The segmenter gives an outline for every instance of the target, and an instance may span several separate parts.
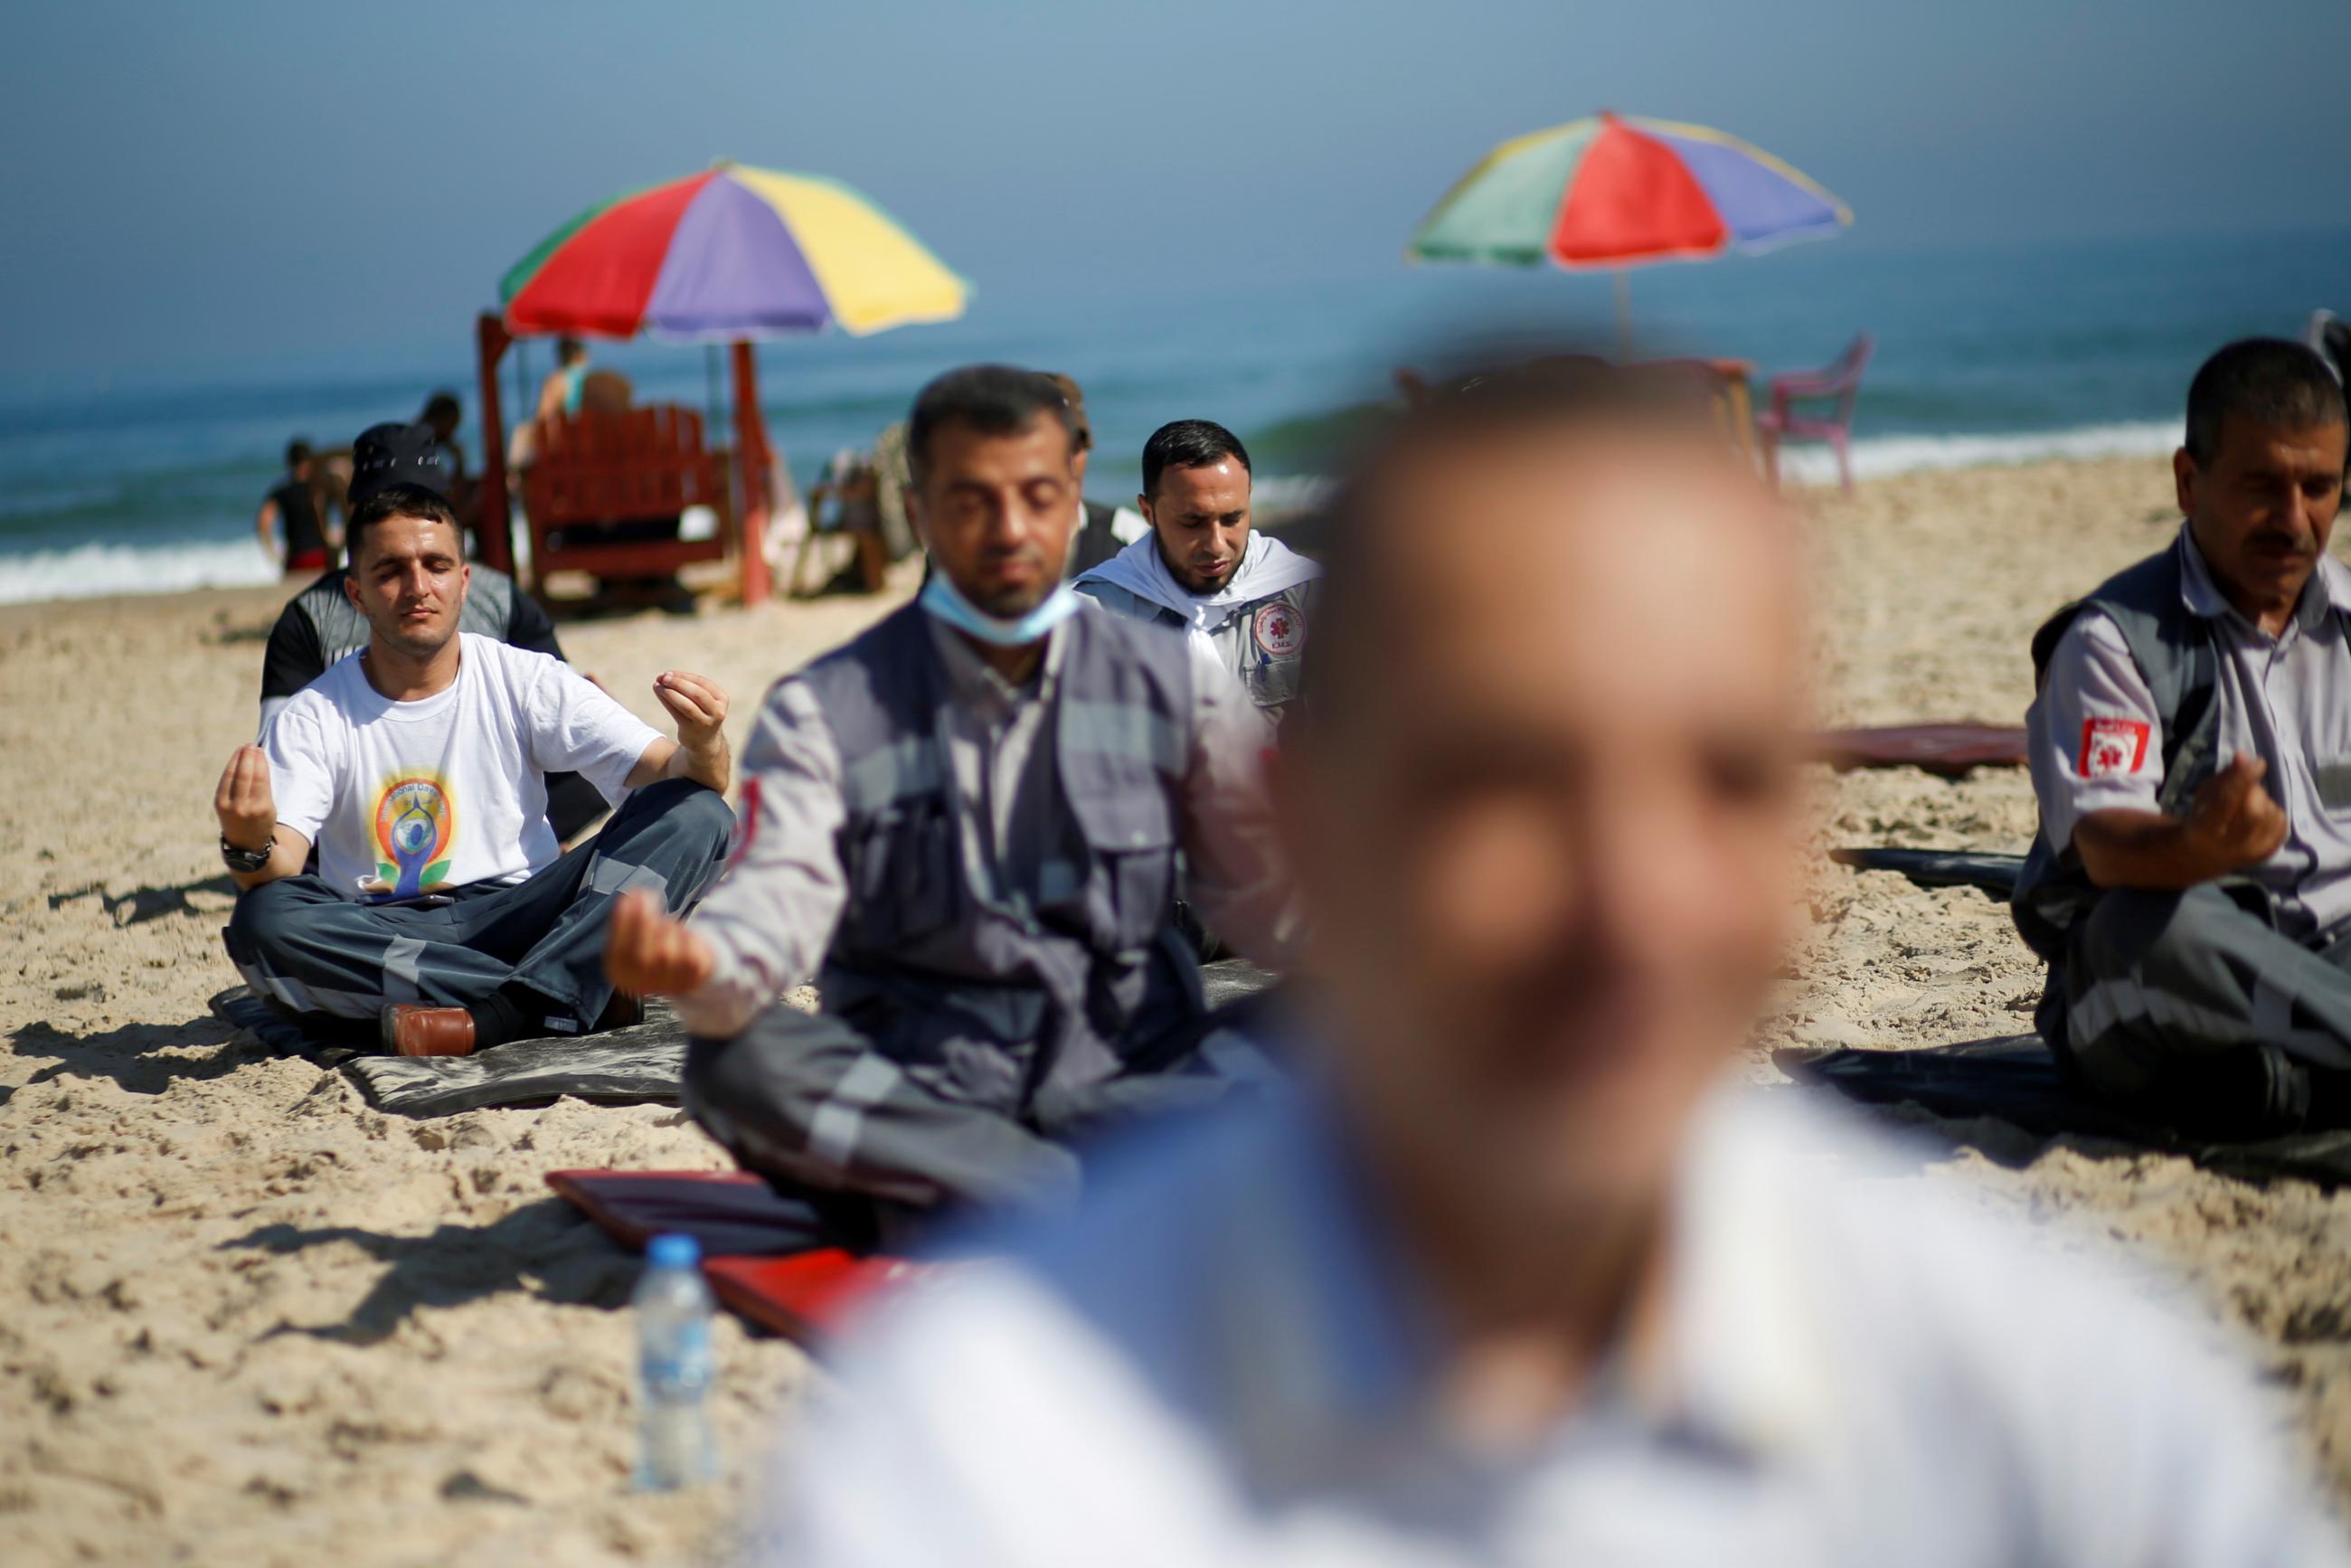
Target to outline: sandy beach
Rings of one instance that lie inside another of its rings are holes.
[[[676,1499],[632,1494],[629,1293],[636,1263],[546,1194],[542,1173],[565,1166],[720,1166],[718,1151],[673,1109],[557,1105],[415,1121],[375,1113],[344,1075],[244,1049],[205,1014],[205,998],[236,980],[217,939],[233,895],[214,853],[210,794],[223,760],[251,733],[262,640],[281,594],[240,591],[0,609],[0,1554],[12,1563],[692,1563],[723,1558],[778,1421],[820,1378],[792,1345],[721,1325],[723,1486]],[[2176,523],[2167,463],[2141,458],[1917,474],[1805,497],[1819,569],[1824,720],[2017,719],[2031,695],[2025,641],[2050,607],[2163,542]],[[2351,1486],[2351,1200],[2295,1181],[2252,1186],[2171,1158],[2084,1144],[2045,1150],[1994,1134],[1935,1145],[1916,1180],[1958,1186],[2019,1220],[2119,1245],[2153,1279],[2177,1270],[2213,1318],[2247,1330],[2338,1491]],[[1823,863],[1813,902],[1819,923],[1757,1056],[1791,1042],[1917,1047],[2028,1030],[2039,973],[1997,904]],[[660,720],[648,683],[664,667],[698,670],[731,691],[737,745],[768,682],[865,622],[881,604],[841,601],[567,625],[566,647],[643,716]],[[2030,785],[2012,769],[1949,783],[1910,770],[1834,777],[1821,769],[1821,841],[2022,852],[2034,827]]]

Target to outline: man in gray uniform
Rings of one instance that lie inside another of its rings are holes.
[[[2250,340],[2224,347],[2199,370],[2189,394],[2186,443],[2173,459],[2179,502],[2187,520],[2174,542],[2059,613],[2033,640],[2040,691],[2028,719],[2042,827],[2016,898],[2019,929],[2053,967],[2038,1022],[2090,1089],[2201,1133],[2253,1136],[2351,1122],[2351,575],[2325,553],[2342,495],[2347,435],[2344,392],[2314,352],[2286,340]]]
[[[1247,452],[1233,433],[1207,420],[1185,420],[1162,426],[1144,446],[1140,504],[1153,531],[1076,580],[1076,588],[1122,615],[1180,629],[1206,643],[1242,684],[1259,708],[1274,714],[1294,700],[1320,566],[1251,528],[1251,466]]]
[[[1179,851],[1193,897],[1250,956],[1275,958],[1282,904],[1261,777],[1262,722],[1225,674],[1180,637],[1102,612],[1062,582],[1063,558],[1080,515],[1079,471],[1066,402],[1047,377],[984,365],[947,373],[921,392],[909,423],[913,515],[935,568],[920,598],[773,689],[745,754],[744,831],[728,871],[688,925],[664,916],[653,900],[623,900],[610,935],[609,974],[625,990],[672,995],[695,1039],[685,1070],[688,1107],[745,1165],[791,1188],[854,1195],[841,1210],[872,1226],[946,1204],[1050,1205],[1071,1195],[1080,1171],[1070,1143],[1108,1120],[1217,1097],[1228,1079],[1259,1071],[1254,1055],[1208,1023],[1197,966],[1170,925]],[[777,999],[815,972],[825,1011],[811,1016]]]

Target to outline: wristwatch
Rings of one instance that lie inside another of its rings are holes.
[[[219,845],[222,860],[232,872],[249,874],[264,869],[273,855],[275,848],[275,828],[273,824],[269,841],[257,849],[247,849],[234,845],[223,834]]]

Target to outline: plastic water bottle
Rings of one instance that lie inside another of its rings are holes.
[[[654,1237],[646,1251],[648,1261],[633,1297],[638,1329],[641,1445],[634,1482],[641,1490],[672,1490],[701,1484],[716,1478],[716,1458],[705,1402],[712,1378],[711,1322],[713,1300],[699,1270],[699,1246],[691,1235],[666,1234]]]

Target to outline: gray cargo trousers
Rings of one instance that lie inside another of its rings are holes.
[[[634,791],[599,834],[519,883],[455,888],[445,904],[362,904],[311,873],[266,883],[241,894],[223,938],[230,957],[256,994],[316,1033],[350,1033],[351,1020],[374,1020],[389,1001],[467,1007],[503,994],[533,1033],[581,1033],[592,1029],[613,995],[601,964],[612,897],[640,887],[657,893],[674,915],[689,909],[716,873],[728,848],[735,820],[722,795],[693,780],[671,779]]]
[[[1077,1090],[1046,1088],[1019,1102],[986,1103],[947,1092],[884,1052],[854,1025],[839,1016],[772,1004],[730,1040],[695,1039],[685,1067],[685,1104],[695,1119],[745,1166],[789,1191],[848,1198],[837,1207],[889,1237],[937,1209],[1052,1209],[1073,1199],[1080,1182],[1080,1159],[1073,1146],[1123,1124],[1206,1108],[1238,1086],[1270,1082],[1277,1070],[1242,1029],[1266,998],[1254,998],[1196,1017],[1143,1066]]]
[[[2189,1131],[2217,1136],[2259,1137],[2296,1131],[2307,1124],[2336,1120],[2342,1073],[2351,1071],[2351,933],[2304,944],[2274,930],[2260,894],[2248,888],[2241,898],[2209,883],[2179,894],[2121,889],[2105,892],[2070,927],[2064,974],[2064,1015],[2067,1049],[2082,1083],[2097,1093]]]

